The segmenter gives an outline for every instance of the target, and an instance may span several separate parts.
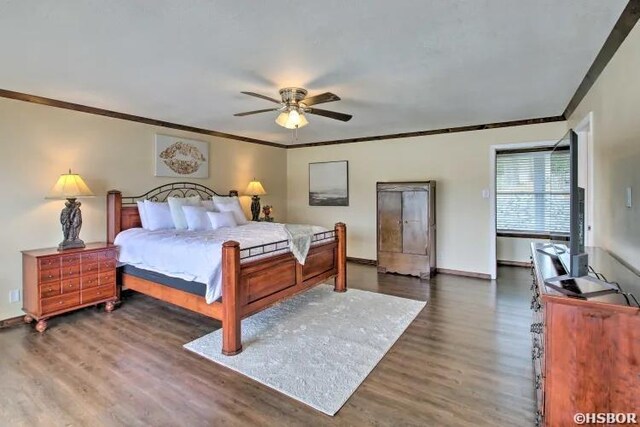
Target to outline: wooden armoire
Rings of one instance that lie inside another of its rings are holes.
[[[426,181],[422,182],[377,182],[377,259],[378,271],[382,273],[389,272],[417,276],[423,279],[428,279],[436,273],[436,227],[435,196],[436,185],[435,181]]]

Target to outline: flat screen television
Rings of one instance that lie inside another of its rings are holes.
[[[579,186],[578,178],[579,158],[578,136],[573,130],[569,130],[567,134],[555,144],[550,156],[549,182],[551,187],[551,206],[558,211],[558,218],[565,218],[568,211],[568,242],[567,246],[568,256],[561,256],[564,249],[556,245],[553,247],[571,278],[576,278],[588,275],[588,256],[585,252],[584,244],[585,236],[585,189]],[[551,241],[566,240],[567,233],[566,224],[559,229],[551,230]]]

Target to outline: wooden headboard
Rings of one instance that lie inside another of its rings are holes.
[[[153,189],[139,196],[123,196],[121,192],[117,190],[110,190],[107,194],[107,242],[113,243],[117,234],[124,230],[137,227],[141,227],[141,221],[137,206],[137,201],[148,200],[159,202],[164,202],[169,196],[178,197],[187,197],[198,195],[204,200],[213,198],[211,196],[224,196],[217,193],[213,190],[200,184],[185,182],[178,182],[161,186]],[[237,190],[231,190],[227,196],[231,197],[238,196]]]

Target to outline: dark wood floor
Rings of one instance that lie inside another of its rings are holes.
[[[0,425],[84,426],[109,425],[197,426],[202,425],[347,425],[532,426],[534,410],[529,330],[529,287],[531,279],[527,269],[508,267],[500,268],[498,282],[439,275],[429,283],[396,275],[378,275],[374,267],[349,264],[349,287],[429,301],[427,306],[335,417],[329,417],[249,379],[183,349],[182,345],[219,327],[220,323],[138,294],[128,297],[121,308],[110,314],[91,308],[50,321],[50,328],[42,336],[26,325],[0,330]]]

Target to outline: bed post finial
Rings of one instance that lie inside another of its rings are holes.
[[[223,307],[222,314],[222,329],[223,340],[222,353],[227,356],[234,356],[242,351],[241,335],[240,286],[240,244],[235,241],[225,241],[222,247],[222,303]]]
[[[347,288],[347,280],[346,276],[347,272],[346,261],[346,240],[347,236],[346,231],[346,225],[341,222],[335,224],[335,234],[337,242],[337,274],[335,281],[334,292],[346,292]]]
[[[117,190],[110,190],[107,194],[107,243],[114,243],[115,238],[121,230],[121,219],[122,197],[122,193]]]

